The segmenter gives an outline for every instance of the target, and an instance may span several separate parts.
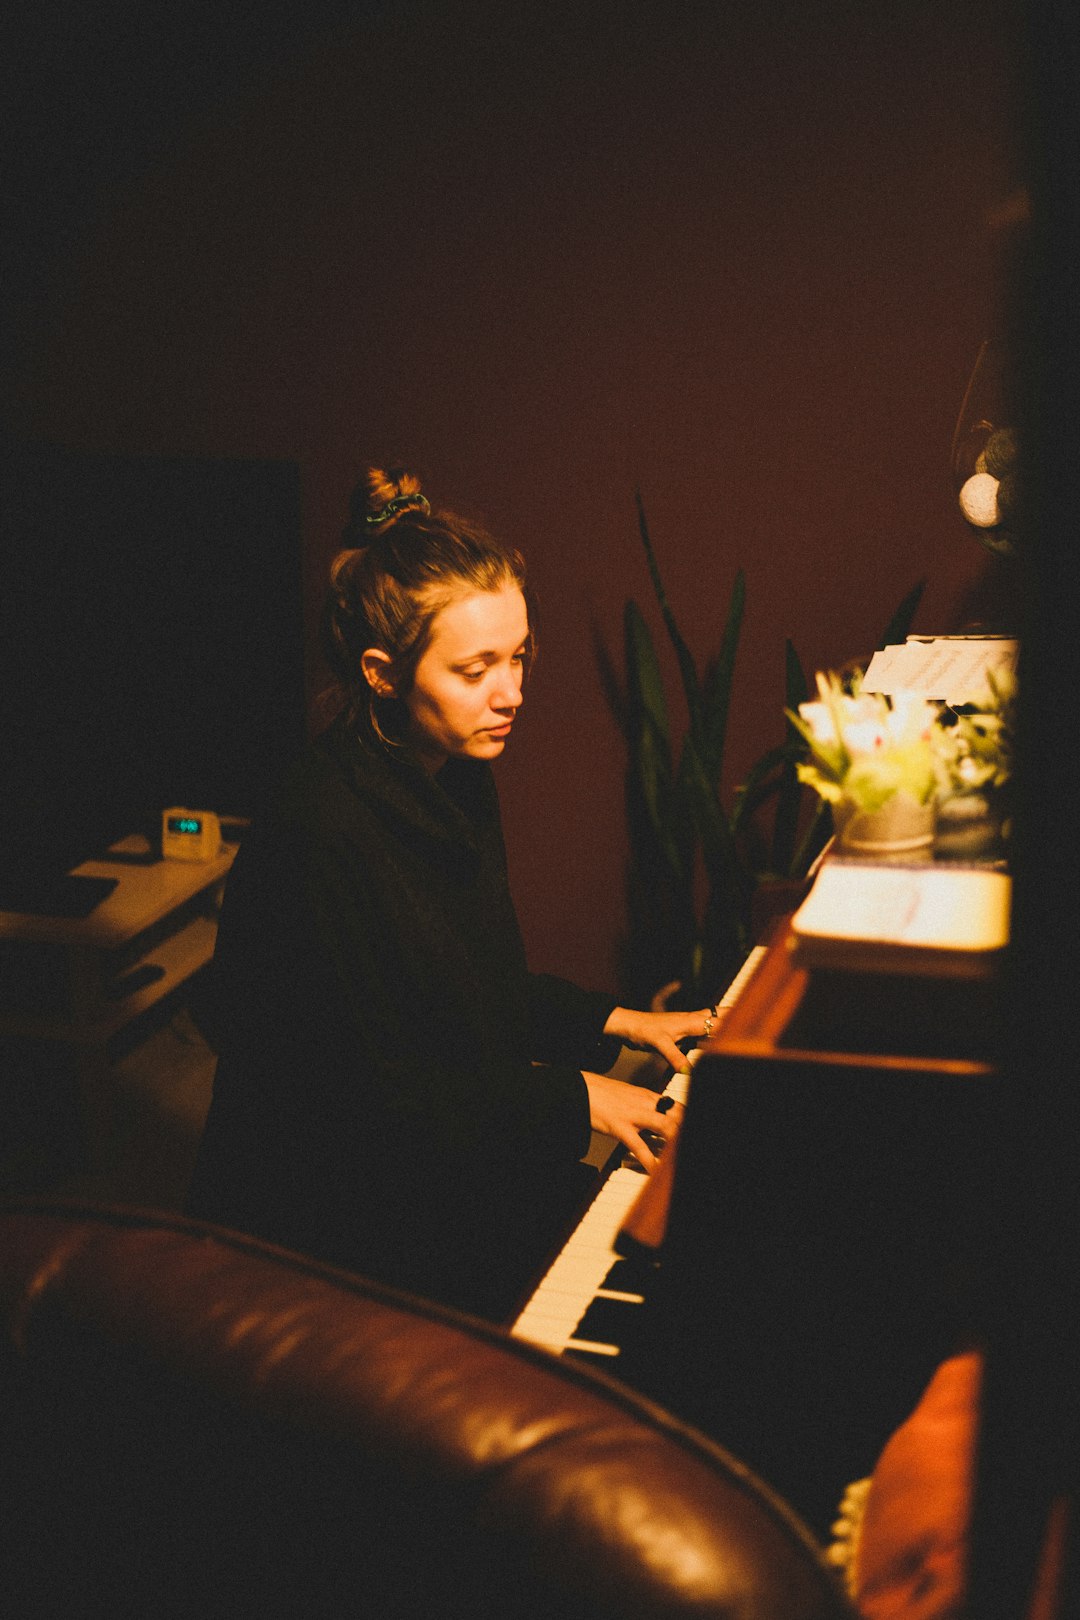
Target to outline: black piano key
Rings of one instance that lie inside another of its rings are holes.
[[[621,1347],[628,1333],[633,1331],[632,1320],[641,1304],[616,1299],[595,1298],[586,1311],[574,1335],[574,1339]]]
[[[655,1270],[655,1265],[628,1258],[617,1258],[602,1283],[605,1288],[629,1292],[644,1292]]]

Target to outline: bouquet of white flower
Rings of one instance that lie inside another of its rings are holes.
[[[835,807],[845,802],[870,813],[881,809],[898,794],[904,794],[917,805],[931,805],[946,782],[946,755],[937,705],[917,694],[896,693],[891,698],[863,691],[858,674],[846,681],[834,672],[816,674],[818,698],[786,713],[808,746],[809,758],[797,766],[799,778]]]
[[[1016,715],[1017,684],[1014,672],[1004,668],[987,670],[988,689],[981,702],[964,707],[956,723],[946,735],[945,761],[953,793],[990,793],[1004,788],[1012,776]]]

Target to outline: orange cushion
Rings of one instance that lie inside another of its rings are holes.
[[[971,1512],[982,1359],[973,1352],[947,1359],[936,1371],[917,1407],[888,1441],[876,1465],[865,1503],[849,1578],[857,1608],[867,1620],[945,1620],[961,1613],[966,1577],[967,1537]]]

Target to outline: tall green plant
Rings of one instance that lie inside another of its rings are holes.
[[[625,625],[628,677],[627,734],[629,747],[628,808],[636,855],[631,874],[631,938],[666,978],[679,979],[687,1002],[699,1001],[745,950],[749,934],[750,883],[716,790],[723,768],[733,675],[745,606],[745,579],[741,570],[736,572],[719,652],[701,673],[680,631],[666,595],[640,494],[636,497],[639,531],[658,605],[676,657],[687,711],[687,727],[680,744],[673,737],[661,673],[649,627],[633,599],[626,604]]]
[[[725,811],[720,795],[733,680],[746,600],[744,571],[736,570],[718,652],[701,672],[681,633],[666,594],[640,494],[636,498],[639,532],[658,606],[676,657],[688,720],[681,741],[674,736],[659,662],[648,625],[634,600],[626,603],[624,625],[628,677],[625,726],[628,745],[627,807],[632,853],[629,883],[631,989],[639,996],[677,979],[686,1006],[707,1001],[734,972],[752,941],[752,903],[759,884],[769,876],[801,876],[829,833],[828,817],[814,795],[813,813],[806,817],[807,796],[795,770],[805,746],[790,723],[783,742],[767,751],[753,766]],[[791,641],[786,642],[784,707],[794,710],[809,695],[804,671]],[[889,623],[881,646],[906,634],[923,589],[921,583],[906,597]],[[757,834],[756,818],[770,800],[775,800],[771,837],[765,845]]]

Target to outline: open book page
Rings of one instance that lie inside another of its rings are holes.
[[[832,859],[824,862],[811,890],[792,920],[793,947],[801,964],[840,967],[853,971],[927,972],[976,976],[987,970],[1008,943],[1011,881],[1005,872],[972,867],[934,866],[892,866]]]

